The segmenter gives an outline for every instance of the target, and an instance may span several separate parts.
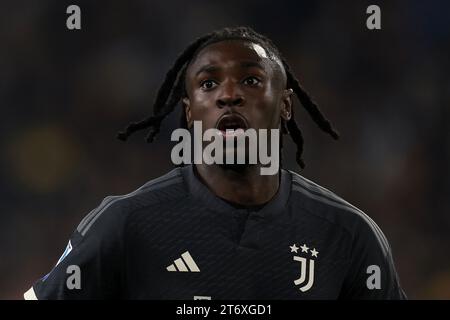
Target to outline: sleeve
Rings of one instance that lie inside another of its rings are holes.
[[[73,233],[64,252],[52,270],[42,278],[35,282],[33,286],[23,295],[25,299],[43,300],[66,299],[112,299],[120,297],[123,270],[122,265],[124,260],[123,255],[123,227],[125,218],[120,203],[108,196],[100,205],[89,213],[81,222]]]
[[[394,263],[390,246],[386,238],[380,228],[367,216],[358,223],[352,245],[351,253],[350,264],[340,295],[340,299],[369,300],[400,300],[407,299],[406,295],[400,285],[399,278]]]

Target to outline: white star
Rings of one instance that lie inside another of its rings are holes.
[[[307,253],[309,248],[305,245],[307,244],[305,244],[299,248],[303,249],[302,250],[302,252],[306,252]]]
[[[297,244],[292,244],[294,245],[290,246],[291,252],[293,252],[297,253],[297,252],[299,248],[295,245]]]
[[[311,249],[311,253],[313,257],[317,257],[317,256],[319,252],[315,250],[315,249],[314,247],[312,251]]]

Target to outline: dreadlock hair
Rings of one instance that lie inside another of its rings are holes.
[[[337,140],[340,136],[333,127],[329,120],[325,117],[307,92],[302,87],[292,71],[290,67],[277,48],[270,39],[256,32],[249,27],[235,27],[233,28],[225,28],[214,31],[197,39],[192,43],[179,55],[174,64],[168,71],[162,84],[157,93],[155,101],[153,105],[153,114],[138,122],[133,122],[128,125],[125,130],[118,133],[117,138],[125,142],[132,133],[145,129],[149,129],[146,139],[147,142],[152,142],[160,130],[161,123],[167,115],[171,113],[182,98],[186,94],[184,82],[187,67],[196,57],[199,52],[208,45],[226,40],[243,40],[259,44],[267,50],[272,60],[277,59],[281,62],[285,70],[287,81],[287,87],[292,89],[305,109],[313,120],[321,130],[327,133]],[[287,121],[282,120],[282,133],[290,135],[297,148],[296,157],[296,161],[302,169],[306,166],[302,158],[304,140],[301,130],[294,117],[294,110],[292,110],[291,118]],[[180,124],[182,128],[187,128],[187,124],[184,109]]]

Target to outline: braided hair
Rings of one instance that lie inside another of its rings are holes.
[[[291,88],[312,119],[318,126],[323,131],[327,133],[337,140],[340,136],[333,127],[329,120],[324,116],[316,104],[302,87],[292,71],[290,67],[280,52],[270,39],[258,33],[249,27],[236,27],[232,28],[224,28],[200,37],[190,44],[178,57],[173,65],[168,71],[163,82],[158,91],[153,107],[153,114],[138,122],[133,122],[128,125],[125,130],[118,133],[117,138],[125,142],[132,133],[145,129],[149,129],[146,138],[146,142],[152,142],[157,134],[159,133],[161,124],[165,117],[171,113],[186,93],[185,88],[185,76],[187,67],[190,63],[202,49],[211,44],[227,40],[243,40],[256,43],[260,45],[270,53],[272,59],[276,58],[280,61],[285,70],[287,83],[287,88]],[[306,166],[302,158],[304,142],[303,136],[300,128],[294,117],[293,110],[291,117],[287,122],[283,120],[282,127],[282,132],[290,135],[297,147],[296,156],[296,161],[302,169]],[[187,129],[187,124],[185,115],[183,110],[180,126]]]

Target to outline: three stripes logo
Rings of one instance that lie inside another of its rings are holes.
[[[185,251],[181,256],[181,258],[176,259],[173,264],[169,265],[166,269],[170,272],[200,272],[200,270],[197,265],[188,251]]]

